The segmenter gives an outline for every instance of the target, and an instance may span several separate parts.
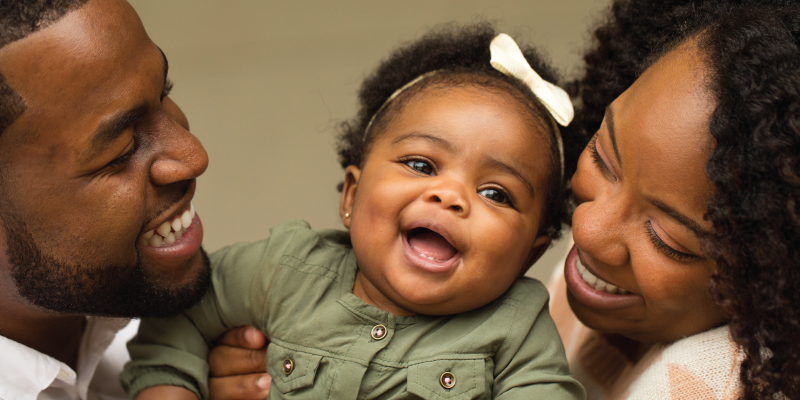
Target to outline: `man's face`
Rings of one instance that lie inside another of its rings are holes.
[[[137,15],[127,3],[117,0],[92,0],[54,24],[0,49],[0,71],[25,102],[25,112],[0,135],[0,216],[4,229],[0,234],[0,259],[1,283],[8,283],[10,277],[23,300],[59,313],[131,316],[158,315],[179,311],[199,299],[207,285],[208,267],[201,249],[202,225],[196,216],[189,228],[179,228],[179,240],[156,247],[140,237],[166,223],[179,219],[189,207],[197,185],[195,179],[207,168],[207,155],[199,141],[188,130],[187,118],[167,95],[166,59],[146,34]]]

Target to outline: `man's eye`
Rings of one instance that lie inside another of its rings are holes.
[[[160,95],[160,99],[163,101],[164,98],[170,94],[174,86],[174,84],[170,79],[166,79],[164,87]]]
[[[433,175],[433,167],[427,162],[419,160],[409,160],[404,163],[414,170],[427,175]]]
[[[491,188],[483,189],[479,191],[478,190],[478,194],[498,203],[505,204],[509,203],[508,197],[502,192],[496,189]]]

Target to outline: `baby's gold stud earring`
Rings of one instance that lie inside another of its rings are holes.
[[[350,215],[352,215],[348,212],[347,211],[344,215],[345,218],[350,218]]]

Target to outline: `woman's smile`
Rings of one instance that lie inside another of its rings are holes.
[[[565,264],[565,277],[569,292],[581,303],[589,307],[600,310],[607,309],[617,309],[643,307],[645,302],[642,297],[598,278],[582,264],[579,250],[576,245],[570,251]]]

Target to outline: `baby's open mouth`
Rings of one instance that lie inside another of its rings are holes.
[[[410,247],[422,256],[432,261],[443,262],[451,259],[458,254],[458,250],[451,245],[443,236],[427,228],[415,228],[407,232],[407,240]]]

